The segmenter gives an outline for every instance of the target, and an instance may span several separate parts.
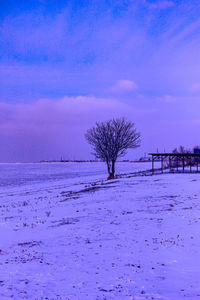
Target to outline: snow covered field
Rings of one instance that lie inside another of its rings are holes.
[[[0,171],[0,299],[17,299],[85,300],[168,299],[172,300],[187,299],[200,299],[200,195],[199,174],[169,174],[149,176],[143,176],[125,175],[115,180],[106,181],[105,165],[100,164],[71,164],[68,170],[65,164],[28,164],[24,165],[8,164],[0,164]],[[117,167],[118,173],[127,173],[150,168],[151,164],[143,164],[119,163]]]

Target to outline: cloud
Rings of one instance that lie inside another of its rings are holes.
[[[69,156],[86,157],[90,151],[84,140],[84,131],[98,120],[104,120],[114,116],[126,116],[142,126],[141,130],[145,137],[146,145],[145,151],[155,143],[154,150],[165,142],[170,145],[173,131],[173,140],[183,136],[182,141],[196,138],[191,132],[185,135],[186,126],[169,130],[164,122],[169,123],[173,120],[197,119],[199,105],[198,94],[200,89],[199,78],[200,51],[199,34],[199,1],[161,1],[151,0],[117,1],[88,1],[88,5],[73,7],[73,2],[63,9],[53,11],[43,10],[31,10],[25,14],[22,9],[18,15],[8,15],[0,21],[0,38],[2,42],[0,48],[0,99],[5,103],[0,103],[0,160],[33,160],[57,158],[64,154]],[[166,134],[158,133],[162,128],[166,128]],[[108,94],[122,101],[107,97]],[[76,95],[96,95],[82,97]],[[198,137],[199,128],[195,129]],[[16,104],[6,104],[5,101]],[[32,103],[37,99],[43,99]]]
[[[198,83],[194,83],[192,86],[192,89],[190,89],[194,92],[200,92],[200,82],[196,82]]]
[[[185,9],[180,3],[175,8],[168,11],[157,11],[156,8],[172,7],[175,1],[117,1],[111,5],[104,7],[104,14],[100,14],[95,5],[85,10],[83,16],[78,9],[73,17],[68,7],[55,14],[29,12],[29,14],[22,13],[16,16],[8,16],[1,22],[0,35],[1,44],[0,51],[0,99],[18,102],[20,98],[33,99],[44,97],[60,97],[66,95],[93,94],[99,97],[105,97],[107,92],[124,95],[126,93],[136,90],[137,85],[144,94],[156,95],[180,92],[184,93],[191,88],[192,82],[198,81],[199,74],[197,66],[199,62],[199,22],[198,18],[187,15],[187,19],[182,17]],[[113,5],[117,7],[122,2],[127,4],[127,9],[116,10],[113,17]],[[188,6],[191,12],[194,5],[191,2]],[[132,77],[137,84],[130,82]],[[134,2],[134,10],[130,4]],[[150,6],[156,9],[146,9]],[[106,87],[113,85],[110,90]]]
[[[113,93],[124,93],[134,91],[138,89],[138,87],[136,83],[135,82],[130,80],[122,79],[123,80],[118,80],[114,85],[109,88],[109,91]]]
[[[166,9],[174,6],[176,4],[172,1],[164,0],[159,0],[159,1],[152,3],[146,2],[150,8],[157,9]]]
[[[197,140],[199,129],[199,124],[194,125],[193,120],[198,120],[198,111],[199,101],[197,97],[192,99],[188,98],[177,98],[173,96],[165,95],[163,97],[157,98],[152,98],[141,97],[137,98],[133,107],[113,98],[99,98],[92,96],[83,96],[71,97],[67,96],[54,100],[49,98],[41,99],[35,102],[27,104],[21,103],[15,104],[11,104],[0,102],[0,162],[15,161],[38,161],[44,159],[60,159],[61,156],[67,159],[86,159],[92,157],[90,154],[91,150],[85,140],[84,135],[87,129],[95,125],[95,121],[104,121],[114,117],[120,117],[124,116],[135,123],[137,128],[142,133],[142,147],[132,153],[128,158],[136,157],[148,151],[154,151],[157,147],[161,148],[166,147],[169,151],[177,145],[187,143],[186,146],[197,144]],[[174,126],[174,122],[182,122],[180,126]],[[177,106],[179,111],[177,115]]]
[[[57,100],[45,99],[39,100],[33,103],[25,104],[9,104],[0,102],[0,161],[29,161],[45,159],[58,159],[62,155],[66,158],[87,158],[90,152],[89,148],[84,139],[84,134],[88,128],[94,125],[96,121],[103,121],[115,117],[128,116],[133,110],[128,106],[114,99],[98,98],[88,96],[68,97],[66,96]]]
[[[161,96],[162,97],[157,97],[156,100],[168,103],[172,103],[177,101],[177,98],[170,95],[166,95],[168,94]]]

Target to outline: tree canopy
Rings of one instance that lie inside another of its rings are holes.
[[[96,122],[96,126],[88,130],[85,136],[87,141],[91,145],[93,149],[93,153],[96,158],[106,162],[108,169],[109,176],[114,179],[115,167],[115,163],[118,158],[124,156],[126,153],[127,149],[131,148],[135,148],[139,147],[141,142],[140,133],[136,129],[134,123],[129,121],[124,118],[119,118],[115,119],[104,122]]]

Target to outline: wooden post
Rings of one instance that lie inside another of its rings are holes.
[[[154,156],[152,154],[152,174],[154,174]]]
[[[190,172],[191,174],[192,166],[192,161],[190,156]]]
[[[163,174],[163,155],[161,158],[161,170]]]
[[[184,155],[182,159],[183,167],[183,174],[184,172]]]
[[[171,156],[169,156],[169,168],[171,172]]]
[[[177,173],[178,171],[178,156],[176,157],[177,161]]]
[[[197,159],[197,174],[198,172],[198,157]]]

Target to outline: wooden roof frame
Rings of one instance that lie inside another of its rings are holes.
[[[164,157],[172,156],[177,157],[175,156],[180,157],[200,157],[200,154],[188,153],[149,153],[149,155],[156,156],[164,156],[162,157],[166,156]]]
[[[176,169],[177,172],[179,172],[179,162],[182,161],[182,171],[184,174],[185,170],[185,166],[188,166],[189,164],[190,169],[190,173],[192,173],[192,163],[192,158],[199,158],[193,161],[196,165],[196,171],[194,172],[198,173],[199,171],[200,154],[190,153],[150,153],[148,154],[152,156],[152,174],[154,174],[155,170],[154,166],[154,162],[159,158],[161,162],[161,168],[156,170],[161,170],[162,174],[163,173],[164,167],[163,165],[164,159],[169,158],[169,170]],[[176,168],[174,167],[172,167],[172,159],[174,159],[175,157],[176,164]],[[184,163],[187,162],[187,164]],[[189,163],[188,161],[189,159]]]

